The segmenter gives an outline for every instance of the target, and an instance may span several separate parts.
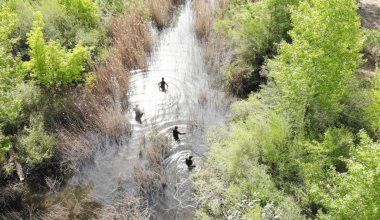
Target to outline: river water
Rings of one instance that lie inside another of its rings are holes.
[[[216,88],[217,81],[214,74],[210,74],[202,56],[202,45],[197,39],[195,33],[195,16],[192,6],[192,1],[187,0],[176,9],[171,26],[161,31],[152,28],[155,44],[146,69],[133,71],[130,78],[130,106],[137,104],[144,113],[141,124],[134,119],[134,114],[131,110],[126,116],[131,123],[132,131],[131,137],[123,143],[108,142],[96,152],[94,163],[84,166],[78,174],[73,177],[72,183],[91,183],[93,187],[91,192],[93,198],[105,205],[113,203],[128,193],[132,194],[136,193],[133,165],[144,162],[139,156],[141,140],[153,131],[168,138],[170,147],[170,155],[162,162],[167,186],[164,190],[164,195],[158,197],[154,205],[154,219],[192,219],[197,203],[192,194],[192,183],[193,175],[197,175],[207,155],[207,144],[205,140],[207,132],[212,130],[225,120],[227,115],[230,101],[221,90]],[[192,171],[188,170],[184,162],[188,155],[193,155],[196,166]],[[172,137],[172,129],[178,125],[178,130],[187,134],[180,136],[181,142],[176,142]],[[163,76],[168,84],[168,91],[160,92],[158,84]]]

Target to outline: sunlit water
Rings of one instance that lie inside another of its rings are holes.
[[[142,118],[142,124],[135,121],[133,111],[129,112],[127,116],[132,124],[132,136],[123,143],[105,143],[95,155],[94,164],[83,167],[80,173],[73,178],[72,183],[93,183],[92,197],[104,204],[111,204],[121,198],[126,193],[135,193],[135,188],[133,174],[133,164],[142,163],[139,153],[141,139],[149,135],[150,131],[156,130],[160,134],[168,137],[171,150],[170,154],[163,163],[166,179],[165,195],[158,198],[154,208],[156,219],[192,219],[194,211],[198,204],[192,195],[192,180],[191,173],[197,175],[207,154],[207,148],[205,140],[206,133],[225,120],[228,112],[229,100],[220,89],[215,89],[213,85],[216,80],[208,72],[202,56],[202,46],[195,36],[194,17],[191,0],[182,5],[178,7],[178,16],[174,20],[172,26],[160,32],[154,30],[155,46],[148,62],[148,68],[144,70],[135,70],[131,76],[130,99],[130,106],[138,104],[145,114]],[[194,155],[196,166],[195,170],[189,171],[184,162],[188,155]],[[186,132],[186,135],[182,135],[179,143],[173,140],[172,133],[173,126],[178,126],[180,132]],[[168,84],[168,92],[160,92],[158,84],[163,76]]]

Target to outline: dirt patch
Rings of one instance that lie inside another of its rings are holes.
[[[362,19],[362,27],[372,29],[376,29],[380,30],[380,1],[378,0],[360,0],[359,3],[359,14],[361,15]]]

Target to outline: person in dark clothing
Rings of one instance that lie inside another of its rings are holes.
[[[178,131],[178,127],[176,125],[173,131],[173,137],[176,141],[180,141],[179,136],[180,135],[186,134],[187,133],[182,133]]]
[[[168,90],[168,85],[164,80],[164,78],[162,78],[162,81],[158,83],[159,86],[161,91],[166,92],[167,88]]]
[[[197,166],[193,165],[193,159],[192,161],[193,156],[189,156],[189,157],[185,159],[185,162],[189,169],[191,169]]]
[[[142,117],[144,113],[142,112],[138,106],[137,104],[133,109],[133,110],[135,113],[135,120],[139,122],[140,124],[142,123],[141,118]]]

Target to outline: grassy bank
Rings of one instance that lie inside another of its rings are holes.
[[[378,91],[379,73],[363,74],[363,53],[368,57],[376,57],[378,30],[365,30],[361,28],[356,1],[347,0],[333,1],[296,1],[265,0],[256,2],[246,1],[224,1],[214,25],[214,33],[222,32],[225,44],[232,48],[233,54],[226,69],[226,78],[232,92],[244,97],[252,91],[247,99],[235,103],[232,107],[234,114],[229,125],[209,135],[210,155],[196,186],[198,196],[203,204],[198,213],[199,219],[349,219],[376,219],[379,214],[379,172],[380,160]],[[257,74],[266,79],[257,81]],[[368,61],[376,64],[376,58]]]

